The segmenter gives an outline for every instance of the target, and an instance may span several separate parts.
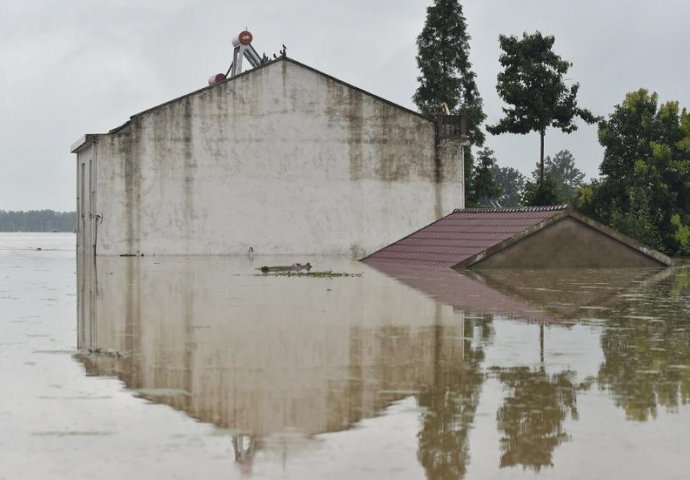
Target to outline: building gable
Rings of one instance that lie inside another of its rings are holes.
[[[374,264],[395,263],[416,266],[462,269],[469,268],[551,268],[645,267],[671,265],[672,259],[564,206],[530,207],[506,209],[491,209],[481,208],[457,210],[445,217],[370,255],[363,261]]]
[[[484,255],[474,257],[455,266],[456,269],[468,268],[481,269],[514,268],[536,269],[547,268],[640,268],[665,266],[664,262],[653,256],[642,248],[637,248],[581,221],[570,214],[566,214],[549,222],[534,232],[510,241],[507,245],[487,250]]]

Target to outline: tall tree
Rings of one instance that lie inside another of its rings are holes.
[[[501,192],[496,180],[495,173],[497,166],[494,151],[488,147],[486,147],[478,152],[477,163],[476,167],[473,171],[471,179],[471,189],[469,189],[470,195],[466,197],[468,206],[488,206],[492,200],[496,199],[500,196]]]
[[[551,158],[550,156],[545,159],[545,170],[547,175],[551,176],[556,183],[558,188],[558,194],[563,203],[570,203],[575,195],[578,188],[584,184],[585,174],[575,166],[575,158],[569,150],[561,150]]]
[[[544,161],[544,174],[547,178],[545,188],[553,191],[554,201],[558,204],[563,204],[572,203],[579,187],[583,186],[585,174],[576,167],[574,157],[570,151],[566,150],[561,150],[552,157],[547,156]],[[535,186],[539,184],[540,174],[540,166],[538,163],[536,168],[532,174]]]
[[[587,194],[582,196],[583,209],[598,219],[631,236],[651,246],[673,253],[690,251],[690,239],[686,234],[690,219],[690,113],[685,109],[681,110],[677,102],[669,102],[659,105],[657,94],[641,89],[626,95],[625,99],[608,118],[599,124],[599,141],[605,149],[604,158],[600,167],[602,178],[588,186]]]
[[[450,112],[456,114],[462,111],[466,117],[467,133],[472,145],[482,147],[485,140],[482,124],[486,118],[483,109],[483,102],[476,84],[476,75],[473,71],[469,56],[470,49],[465,17],[459,0],[434,0],[433,4],[427,8],[427,15],[424,27],[417,39],[418,53],[416,59],[421,74],[418,78],[419,85],[413,99],[421,112],[428,115],[441,114],[445,112],[444,103]],[[473,168],[473,156],[469,148],[465,157],[464,172],[465,187],[470,186]]]
[[[537,178],[526,181],[521,196],[522,204],[528,206],[536,206],[559,205],[562,203],[558,195],[558,186],[554,180],[548,175],[544,175],[543,179]]]
[[[486,117],[483,111],[483,103],[475,81],[476,75],[472,70],[469,58],[469,43],[470,37],[467,32],[465,19],[462,8],[458,0],[434,0],[434,4],[427,8],[427,14],[425,26],[417,39],[418,53],[416,59],[421,74],[418,78],[419,85],[413,99],[420,111],[426,114],[438,114],[444,112],[443,103],[453,113],[464,112],[467,117],[467,133],[473,145],[482,146],[485,139],[481,126]]]
[[[497,124],[486,128],[492,134],[512,133],[517,134],[527,134],[531,132],[538,132],[540,136],[539,181],[537,188],[538,200],[545,191],[544,160],[544,138],[548,127],[553,127],[567,133],[574,132],[577,128],[575,121],[578,117],[589,123],[594,123],[597,119],[588,110],[580,108],[577,103],[578,82],[569,87],[565,85],[564,76],[572,65],[551,50],[556,39],[552,36],[544,36],[538,31],[533,34],[524,33],[522,37],[499,35],[499,42],[503,53],[499,59],[504,70],[498,74],[497,90],[499,95],[510,107],[502,109],[505,115]]]
[[[517,169],[510,167],[500,167],[496,166],[494,169],[494,175],[497,185],[501,192],[499,196],[495,199],[501,207],[518,207],[521,203],[521,194],[525,185],[525,177]]]

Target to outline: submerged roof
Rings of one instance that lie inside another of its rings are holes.
[[[459,209],[429,225],[363,259],[364,261],[373,265],[382,265],[388,263],[419,267],[450,268],[465,268],[475,265],[562,220],[569,217],[583,225],[598,232],[601,236],[635,251],[656,265],[672,265],[672,260],[666,256],[589,218],[574,211],[565,205],[558,206],[511,208],[502,209],[480,208]],[[554,265],[559,264],[554,259]]]
[[[445,217],[378,251],[364,259],[367,263],[393,263],[419,266],[452,267],[496,245],[513,237],[520,232],[527,230],[566,210],[566,205],[558,206],[493,209],[479,208],[457,209]]]
[[[500,314],[509,318],[520,319],[532,322],[547,323],[557,319],[544,309],[523,300],[517,295],[503,292],[486,284],[481,277],[472,277],[448,268],[436,269],[390,262],[372,262],[370,266],[383,273],[433,298],[437,301],[472,314]]]

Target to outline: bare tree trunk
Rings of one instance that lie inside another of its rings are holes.
[[[540,183],[539,188],[541,191],[544,187],[544,144],[545,132],[543,129],[540,133]]]
[[[543,367],[544,361],[544,326],[542,322],[540,325],[540,362]]]

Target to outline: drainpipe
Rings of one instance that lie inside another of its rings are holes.
[[[460,204],[458,208],[464,209],[466,204],[466,191],[467,185],[465,185],[465,166],[464,162],[465,156],[465,148],[470,146],[469,139],[465,139],[460,145],[460,168],[458,169],[460,173],[460,179],[459,179],[461,186]]]

